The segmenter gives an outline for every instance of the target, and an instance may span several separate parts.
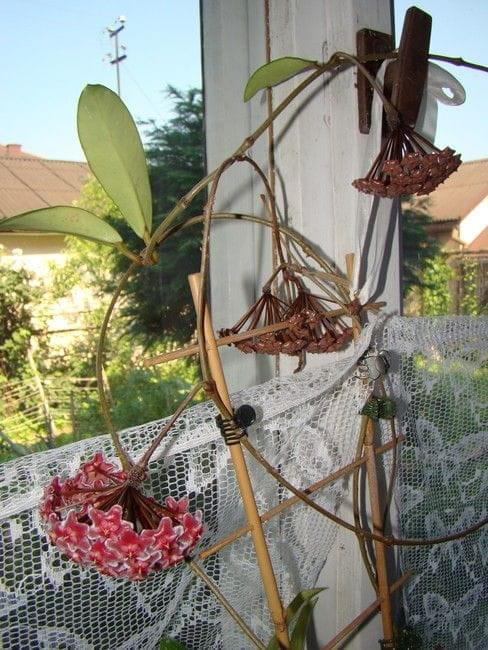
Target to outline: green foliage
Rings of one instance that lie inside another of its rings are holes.
[[[164,638],[160,641],[159,650],[186,650],[184,645],[182,644],[178,641],[171,639],[168,638]]]
[[[39,296],[39,291],[32,287],[30,274],[24,269],[16,270],[2,263],[0,275],[0,372],[4,377],[9,378],[21,376],[24,372],[26,367],[26,357],[30,339],[34,332],[34,327],[32,321],[31,308]]]
[[[118,207],[129,225],[140,238],[145,238],[151,232],[152,218],[152,201],[145,156],[138,130],[126,106],[114,92],[101,85],[87,85],[80,96],[77,118],[79,138],[91,170],[102,186]]]
[[[319,65],[316,61],[295,57],[283,57],[274,60],[258,68],[250,77],[246,85],[244,93],[244,101],[247,102],[260,90],[277,85],[289,79],[299,73]]]
[[[193,333],[195,325],[193,304],[186,277],[200,268],[200,229],[195,227],[183,231],[167,240],[158,251],[159,259],[156,265],[138,270],[131,278],[124,292],[125,303],[123,310],[131,333],[142,337],[149,344],[166,336],[180,342],[187,341]],[[174,101],[174,117],[166,124],[158,126],[151,122],[148,126],[146,151],[154,200],[155,225],[159,224],[178,199],[186,193],[204,174],[203,143],[203,110],[200,90],[179,91],[169,86],[167,92]],[[203,198],[200,194],[185,211],[185,217],[201,214],[203,209]],[[127,260],[118,256],[117,271],[123,271],[127,266]],[[125,232],[124,239],[132,248],[133,244],[131,233]]]
[[[452,302],[452,295],[449,287],[449,283],[452,279],[454,274],[452,269],[448,264],[445,256],[439,255],[430,260],[427,260],[423,275],[422,304],[422,315],[427,316],[442,315],[446,315],[451,312]]]
[[[148,345],[167,338],[180,342],[187,341],[193,333],[195,325],[193,304],[186,277],[200,268],[200,229],[194,228],[184,230],[164,243],[160,249],[158,263],[152,266],[139,269],[132,275],[122,294],[121,313],[124,319],[126,331]],[[175,117],[162,127],[149,123],[147,154],[154,203],[155,225],[159,224],[178,199],[204,175],[203,150],[203,111],[200,91],[195,89],[181,92],[169,87],[168,93],[175,101]],[[127,269],[128,260],[116,250],[108,249],[93,243],[69,238],[67,243],[68,263],[55,274],[54,290],[58,296],[76,285],[78,276],[83,273],[83,282],[101,297],[110,295],[114,289],[114,279]],[[140,250],[140,240],[122,219],[120,211],[95,178],[85,185],[77,206],[89,211],[115,226],[132,250]],[[202,213],[204,199],[198,196],[185,212],[188,217]]]
[[[62,266],[51,265],[51,279],[50,290],[52,299],[58,299],[66,295],[73,289],[78,286],[89,288],[93,295],[101,301],[107,300],[108,296],[115,289],[117,259],[120,255],[116,249],[107,249],[105,245],[75,237],[66,237],[64,249],[66,260]],[[108,196],[100,184],[95,178],[90,178],[83,188],[80,197],[75,203],[76,207],[92,213],[104,221],[112,223],[120,230],[124,227],[121,214],[114,202]]]
[[[291,650],[304,650],[308,628],[312,617],[314,608],[318,600],[318,595],[325,589],[321,588],[304,590],[297,594],[285,611],[285,618],[288,628],[290,639],[290,646]],[[267,650],[279,650],[279,645],[276,636],[273,636],[267,646]]]
[[[196,366],[179,362],[158,367],[154,369],[148,369],[135,365],[129,354],[132,346],[127,342],[124,353],[116,360],[108,364],[107,372],[110,388],[113,420],[118,430],[161,418],[173,413],[185,395],[198,380]],[[80,437],[89,437],[103,432],[104,427],[100,414],[98,394],[94,392],[84,396],[82,400],[77,401],[75,410],[77,431]]]
[[[461,314],[476,316],[481,314],[483,310],[483,306],[479,304],[478,295],[478,279],[479,263],[475,260],[469,258],[463,259],[462,268],[462,272],[461,276],[462,280],[462,297],[460,307]]]
[[[415,205],[407,199],[402,205],[402,235],[403,257],[403,293],[405,298],[416,287],[423,288],[425,280],[424,273],[430,261],[440,254],[440,250],[438,242],[427,234],[427,226],[432,220],[428,212],[428,199],[416,200]]]
[[[96,216],[80,208],[67,206],[58,206],[32,211],[11,217],[0,222],[0,231],[36,231],[69,234],[110,245],[118,244],[123,240],[114,228]]]

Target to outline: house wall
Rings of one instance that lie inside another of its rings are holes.
[[[470,212],[461,221],[459,229],[459,237],[465,245],[469,245],[488,225],[488,195]]]
[[[63,249],[65,237],[61,235],[41,234],[17,234],[3,233],[0,237],[1,254],[0,263],[11,266],[17,269],[22,268],[32,273],[34,285],[40,285],[44,287],[42,303],[33,310],[34,322],[35,326],[50,333],[49,343],[52,350],[64,348],[72,343],[73,337],[84,328],[82,314],[94,308],[95,300],[92,292],[86,288],[76,287],[66,297],[54,300],[49,293],[52,281],[52,266],[62,266],[66,261],[66,255]]]

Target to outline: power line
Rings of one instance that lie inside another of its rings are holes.
[[[121,15],[118,18],[114,26],[110,26],[106,28],[110,38],[114,38],[114,50],[115,50],[113,58],[111,58],[110,63],[116,66],[117,90],[117,94],[121,97],[120,84],[120,62],[127,58],[127,54],[119,54],[119,34],[125,27],[126,17]],[[123,52],[126,50],[125,46],[121,44],[120,48]]]

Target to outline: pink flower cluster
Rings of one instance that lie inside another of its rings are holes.
[[[189,556],[202,535],[201,512],[188,513],[188,500],[184,498],[178,501],[171,497],[166,498],[165,506],[160,505],[153,499],[144,496],[129,482],[127,473],[118,470],[111,464],[105,461],[101,453],[97,453],[92,460],[82,465],[76,476],[63,482],[56,476],[47,487],[40,508],[41,517],[45,523],[50,540],[66,556],[79,564],[95,568],[101,573],[114,577],[122,577],[134,580],[141,580],[153,572],[171,567]],[[143,528],[143,523],[154,525]]]

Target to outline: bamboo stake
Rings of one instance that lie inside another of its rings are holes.
[[[366,462],[366,458],[363,456],[303,490],[304,494],[311,494],[344,476],[351,473]],[[248,533],[250,529],[249,526],[242,526],[210,547],[200,552],[198,556],[200,560],[204,560],[218,552],[223,548]],[[277,505],[261,515],[260,518],[263,524],[293,505],[301,502],[300,498],[296,496],[292,496]],[[379,455],[390,450],[399,443],[405,440],[405,436],[399,435],[396,441],[391,441],[379,447],[375,448],[375,454]]]
[[[374,533],[383,535],[383,520],[380,502],[375,452],[374,445],[374,427],[373,422],[369,417],[366,428],[364,448],[364,455],[366,458],[366,468],[368,483],[371,514]],[[393,641],[393,630],[392,615],[386,558],[386,550],[384,544],[378,540],[374,540],[375,553],[376,557],[376,571],[384,640],[387,641]]]
[[[342,641],[367,620],[382,603],[379,597],[357,616],[330,641],[321,650],[332,650]],[[408,571],[391,585],[388,593],[392,594],[400,588],[411,577],[412,572]]]
[[[289,649],[289,640],[287,627],[274,573],[252,487],[245,459],[240,444],[229,445],[229,450],[236,474],[246,516],[255,548],[258,564],[270,612],[275,628],[277,640],[283,648]],[[221,398],[226,408],[232,413],[232,407],[216,343],[209,310],[205,307],[204,318],[204,332],[207,349],[208,360],[211,374]],[[197,310],[200,303],[200,274],[193,274],[188,277],[194,303]]]
[[[368,484],[371,515],[374,534],[384,535],[383,520],[380,503],[375,450],[374,443],[374,425],[371,419],[367,417],[364,445],[364,456],[366,460],[365,466]],[[393,628],[392,615],[386,558],[386,552],[385,545],[378,540],[374,540],[377,590],[382,621],[383,635],[385,641],[393,641]],[[352,287],[354,278],[354,253],[345,254],[346,274]],[[358,337],[359,333],[357,326],[353,324],[354,338]]]

